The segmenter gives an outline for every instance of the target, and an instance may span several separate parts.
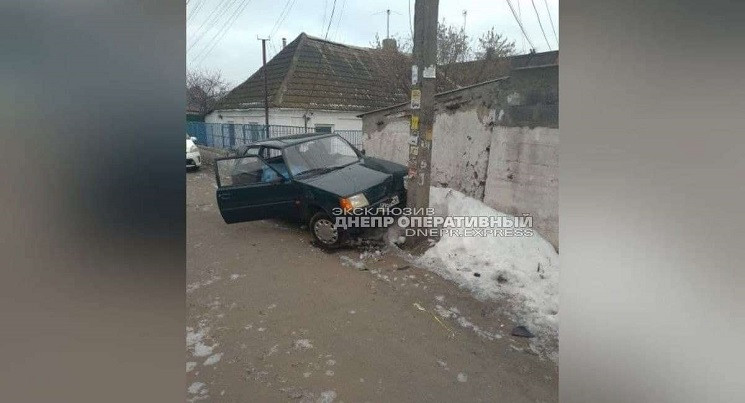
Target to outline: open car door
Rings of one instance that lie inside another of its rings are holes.
[[[217,201],[220,212],[226,223],[232,223],[282,217],[296,217],[299,212],[299,203],[296,203],[299,195],[299,188],[287,177],[287,173],[281,173],[258,156],[240,156],[236,157],[220,158],[215,160],[217,187]]]

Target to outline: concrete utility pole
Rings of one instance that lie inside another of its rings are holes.
[[[265,124],[266,138],[269,138],[269,116],[268,93],[268,82],[266,64],[266,42],[269,38],[259,38],[257,35],[257,39],[262,41],[263,72],[264,88],[264,98],[265,120]]]
[[[429,204],[429,196],[434,114],[434,99],[436,88],[437,40],[438,10],[439,0],[416,0],[415,5],[413,49],[412,81],[411,92],[411,113],[409,147],[409,167],[407,187],[407,206],[415,208],[427,208]]]

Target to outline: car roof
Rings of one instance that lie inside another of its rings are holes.
[[[311,140],[328,137],[337,136],[337,134],[331,133],[303,133],[303,134],[279,137],[260,141],[249,145],[246,147],[261,146],[265,146],[275,148],[284,148]]]

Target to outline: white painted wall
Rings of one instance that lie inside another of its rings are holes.
[[[457,189],[474,198],[483,199],[484,188],[491,135],[489,128],[480,120],[475,108],[469,110],[452,113],[438,113],[435,118],[433,133],[432,168],[432,184]],[[367,128],[363,138],[365,150],[370,155],[408,165],[409,113],[401,113],[390,117],[390,121],[378,129],[370,132]]]
[[[333,125],[333,130],[362,130],[362,119],[356,117],[360,112],[336,111],[312,110],[310,113],[311,118],[308,122],[309,129],[313,129],[316,124],[329,124]],[[245,110],[217,110],[205,116],[205,123],[229,123],[244,124],[251,123],[264,124],[265,118],[263,109],[249,109]],[[302,109],[280,108],[270,108],[269,113],[269,121],[270,125],[278,125],[304,127],[303,115],[306,111]],[[218,117],[222,114],[222,120]]]

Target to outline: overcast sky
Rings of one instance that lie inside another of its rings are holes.
[[[202,69],[219,70],[232,86],[239,84],[259,68],[262,62],[261,43],[257,38],[271,36],[271,44],[267,45],[269,59],[281,49],[281,37],[286,37],[288,44],[301,33],[323,38],[328,30],[328,40],[358,46],[370,46],[377,32],[384,39],[386,28],[386,9],[391,9],[390,30],[392,36],[406,37],[410,36],[409,0],[336,0],[336,6],[331,19],[334,0],[187,0],[187,68],[191,70]],[[493,26],[515,42],[518,53],[527,53],[531,47],[524,38],[506,0],[439,0],[439,19],[459,26],[463,25],[463,11],[467,10],[466,31],[473,39]],[[558,0],[510,0],[537,51],[556,50],[558,46],[551,20],[558,36]],[[543,25],[548,43],[541,30],[535,8]],[[411,0],[412,23],[415,1]],[[283,10],[287,11],[284,20],[280,21]]]

